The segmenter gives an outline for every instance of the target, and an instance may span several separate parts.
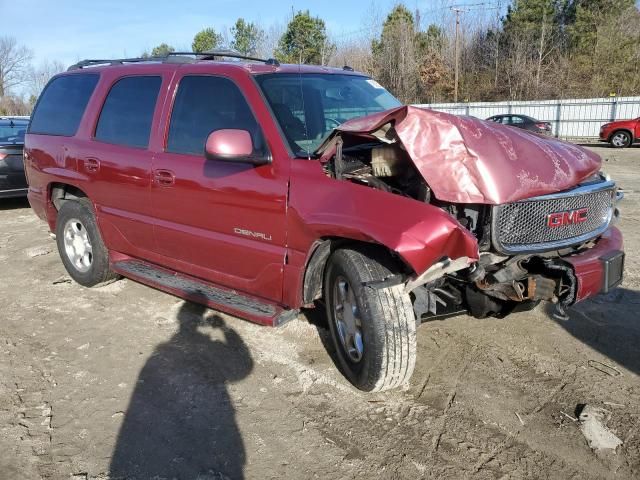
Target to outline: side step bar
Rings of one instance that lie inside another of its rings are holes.
[[[122,275],[136,281],[194,302],[204,304],[212,308],[261,324],[269,326],[279,326],[297,317],[298,310],[286,310],[274,303],[255,298],[237,291],[216,286],[208,282],[184,274],[180,274],[156,265],[136,259],[127,259],[118,261],[112,263],[113,270]]]

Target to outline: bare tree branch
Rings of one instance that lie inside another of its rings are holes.
[[[29,63],[32,58],[32,53],[28,48],[18,45],[16,39],[12,37],[0,37],[0,97],[4,96],[12,88],[24,84],[27,80],[29,69]]]

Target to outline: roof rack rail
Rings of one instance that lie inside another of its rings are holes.
[[[210,50],[203,52],[171,52],[164,56],[156,56],[114,59],[86,59],[78,62],[70,66],[67,71],[80,69],[92,66],[105,65],[122,65],[128,63],[156,62],[167,63],[183,63],[193,62],[199,60],[214,60],[218,57],[234,58],[255,61],[264,63],[268,65],[279,66],[279,61],[273,58],[265,59],[244,55],[234,50]],[[190,56],[196,57],[193,59],[185,59]]]

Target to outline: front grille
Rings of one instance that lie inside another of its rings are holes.
[[[505,253],[531,252],[552,250],[581,243],[600,234],[606,229],[611,219],[615,200],[615,185],[611,182],[602,182],[595,184],[582,186],[565,192],[537,197],[494,207],[492,235],[496,249]],[[585,220],[581,222],[569,221],[556,227],[548,226],[548,215],[575,212],[586,208]]]

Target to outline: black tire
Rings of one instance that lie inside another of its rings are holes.
[[[610,145],[614,148],[626,148],[630,146],[632,142],[631,135],[626,131],[620,130],[612,133],[609,139]]]
[[[86,287],[92,287],[108,283],[120,277],[110,269],[108,253],[97,227],[92,203],[86,197],[65,201],[58,212],[56,223],[56,241],[60,257],[69,275],[78,283]],[[68,223],[74,220],[78,221],[74,223],[79,231],[84,231],[90,243],[91,249],[89,265],[85,266],[86,271],[82,271],[75,265],[67,252],[65,244],[65,229]]]
[[[388,390],[405,385],[413,373],[416,359],[416,322],[410,298],[403,290],[403,285],[382,288],[366,285],[366,283],[386,279],[396,271],[388,256],[376,249],[355,250],[351,249],[340,249],[333,253],[327,264],[324,281],[324,295],[330,332],[335,350],[339,368],[348,380],[358,389],[371,392]],[[360,322],[362,352],[358,352],[356,347],[348,349],[340,336],[337,318],[342,314],[336,311],[336,304],[340,304],[340,286],[345,279],[355,298],[355,302]]]

